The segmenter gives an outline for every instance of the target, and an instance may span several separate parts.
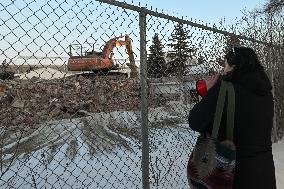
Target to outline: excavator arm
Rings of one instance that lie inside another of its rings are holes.
[[[136,64],[135,63],[134,54],[132,48],[131,40],[129,36],[127,35],[125,35],[125,41],[117,40],[116,43],[116,47],[119,47],[125,45],[126,49],[129,59],[130,63],[125,64],[130,68],[131,71],[130,76],[132,78],[136,78],[138,77],[138,73]]]

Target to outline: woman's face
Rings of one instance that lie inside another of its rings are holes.
[[[225,58],[225,62],[223,71],[223,75],[227,75],[226,74],[234,69],[235,65],[230,66]]]

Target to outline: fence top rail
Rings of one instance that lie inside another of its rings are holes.
[[[125,9],[127,9],[138,12],[143,12],[149,15],[177,22],[188,25],[205,30],[212,31],[212,32],[222,34],[228,36],[234,36],[240,39],[246,40],[257,43],[273,47],[282,49],[283,47],[284,46],[273,44],[268,42],[257,40],[253,38],[245,36],[239,35],[223,30],[221,30],[216,27],[215,26],[211,27],[206,24],[207,25],[200,24],[189,20],[185,20],[182,18],[180,18],[155,11],[144,8],[146,7],[141,7],[133,5],[127,3],[114,0],[96,0],[96,1],[119,7]]]

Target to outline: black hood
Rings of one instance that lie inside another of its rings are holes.
[[[259,70],[247,73],[238,78],[234,81],[233,82],[237,83],[253,93],[257,95],[259,95],[263,96],[271,93],[272,87],[271,83],[267,75],[262,68],[261,70]]]

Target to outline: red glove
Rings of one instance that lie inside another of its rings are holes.
[[[214,86],[217,82],[220,76],[220,74],[215,74],[217,75],[212,76],[209,78],[205,80],[198,80],[196,83],[196,89],[199,95],[203,97],[204,96],[205,96],[208,90]]]
[[[204,80],[198,80],[196,83],[196,89],[199,95],[203,97],[204,96],[205,96],[207,92],[207,88],[206,81]]]

